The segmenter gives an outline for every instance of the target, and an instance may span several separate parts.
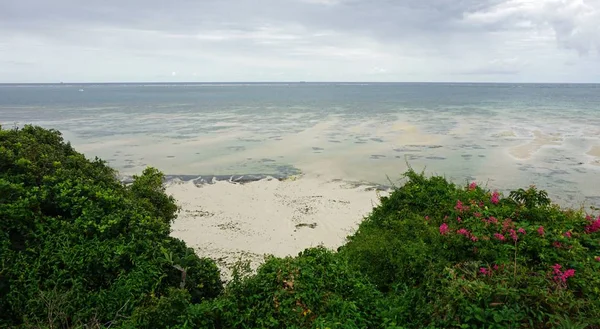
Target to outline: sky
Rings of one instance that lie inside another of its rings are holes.
[[[600,0],[104,0],[92,1],[70,0],[0,0],[0,83],[57,82],[148,82],[304,81],[527,82],[600,82]]]

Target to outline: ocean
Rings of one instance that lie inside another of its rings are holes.
[[[534,185],[546,190],[561,204],[571,206],[600,206],[600,84],[488,84],[442,83],[152,83],[148,84],[58,84],[0,85],[0,123],[4,128],[32,124],[60,130],[76,149],[89,157],[100,157],[125,176],[139,173],[147,166],[153,166],[171,176],[198,177],[242,175],[256,177],[271,175],[281,177],[304,173],[328,178],[386,184],[401,184],[400,175],[410,166],[418,171],[443,175],[461,185],[474,180],[481,184],[505,193],[512,189]]]

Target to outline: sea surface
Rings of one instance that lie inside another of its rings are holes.
[[[546,190],[562,204],[573,206],[600,206],[600,85],[590,84],[344,83],[295,83],[155,84],[60,84],[0,85],[0,123],[4,128],[32,124],[60,130],[76,149],[90,157],[99,156],[124,175],[138,174],[147,166],[155,166],[167,174],[188,177],[222,175],[271,175],[284,176],[302,173],[321,175],[325,177],[388,184],[388,180],[397,181],[408,165],[428,173],[442,174],[461,185],[473,180],[505,193],[510,189],[535,185]]]

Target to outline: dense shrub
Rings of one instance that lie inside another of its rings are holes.
[[[116,178],[116,173],[101,160],[88,160],[63,141],[59,132],[30,126],[20,129],[0,130],[0,247],[1,257],[0,282],[0,326],[51,327],[76,327],[84,324],[93,326],[110,325],[114,327],[153,296],[159,297],[175,288],[183,287],[193,301],[214,297],[222,291],[218,270],[213,261],[199,258],[180,241],[169,237],[171,223],[177,210],[173,199],[165,195],[160,172],[150,167],[129,186],[124,185]]]
[[[428,178],[411,170],[404,175],[409,179],[406,184],[381,200],[381,205],[361,224],[357,233],[349,238],[349,243],[339,250],[352,266],[368,276],[389,299],[388,307],[382,315],[408,327],[477,327],[496,328],[521,327],[542,328],[565,319],[596,327],[600,326],[600,220],[572,210],[563,210],[552,204],[545,193],[532,187],[511,192],[509,198],[503,198],[499,193],[487,191],[472,183],[468,186],[458,187],[439,177]]]
[[[376,306],[382,295],[359,272],[350,270],[346,261],[335,253],[322,248],[306,249],[296,257],[279,258],[271,257],[260,267],[255,275],[243,276],[238,272],[221,298],[193,307],[190,313],[190,322],[194,327],[227,328],[359,328],[375,327],[379,322]]]

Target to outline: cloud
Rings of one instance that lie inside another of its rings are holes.
[[[559,79],[572,81],[597,79],[591,72],[600,70],[600,0],[278,0],[173,0],[168,2],[156,0],[108,0],[89,2],[70,0],[20,0],[16,1],[0,1],[0,69],[3,81],[28,80],[57,80],[57,68],[65,68],[60,79],[103,80],[193,79],[214,81],[271,79],[292,80],[322,79],[327,80],[355,80],[374,79],[434,81],[457,79],[457,73],[469,75],[468,79],[497,80],[513,79],[537,81]],[[517,66],[505,62],[513,58],[520,58]],[[35,68],[10,62],[36,63]],[[555,73],[546,72],[550,67]]]

